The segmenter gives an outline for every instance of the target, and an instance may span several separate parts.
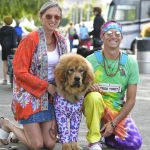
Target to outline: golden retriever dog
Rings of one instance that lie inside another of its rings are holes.
[[[62,95],[68,100],[73,102],[79,100],[80,97],[85,94],[87,90],[93,81],[94,77],[93,69],[90,63],[83,57],[78,54],[70,53],[69,54],[65,54],[62,56],[61,57],[59,62],[55,69],[54,75],[55,73],[55,80],[57,87],[58,92]]]
[[[57,94],[55,97],[54,104],[58,128],[59,138],[60,136],[60,141],[62,144],[62,150],[78,150],[82,149],[78,146],[77,142],[79,127],[81,121],[82,113],[82,105],[84,96],[90,86],[93,82],[94,78],[94,74],[93,69],[91,65],[85,58],[78,54],[70,53],[69,54],[65,54],[60,57],[60,60],[58,64],[57,64],[54,72],[55,76],[55,80],[57,89]],[[70,124],[68,130],[68,118]]]

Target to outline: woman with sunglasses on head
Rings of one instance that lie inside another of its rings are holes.
[[[19,123],[23,125],[23,129],[19,128],[6,119],[1,117],[0,122],[1,128],[5,132],[13,132],[20,141],[31,149],[35,150],[39,150],[44,147],[50,150],[54,148],[56,140],[57,131],[55,119],[55,115],[53,105],[53,97],[56,93],[54,81],[54,76],[53,72],[55,67],[59,60],[59,58],[62,54],[67,53],[67,46],[65,40],[56,30],[60,23],[62,16],[62,11],[58,3],[54,1],[49,1],[44,4],[39,11],[39,15],[42,25],[43,26],[36,31],[31,33],[21,41],[17,50],[15,54],[13,62],[14,76],[14,86],[13,93],[12,110],[14,114],[15,118]]]
[[[95,83],[91,86],[90,91],[85,97],[84,102],[84,114],[86,118],[87,127],[88,127],[87,139],[89,143],[89,150],[102,150],[102,146],[99,141],[104,137],[106,145],[107,145],[116,149],[123,150],[139,150],[142,143],[142,139],[136,126],[134,122],[131,118],[129,114],[134,106],[136,99],[137,85],[139,82],[139,77],[138,66],[136,60],[131,56],[120,50],[119,46],[123,37],[122,32],[122,28],[120,24],[114,21],[108,21],[102,26],[101,31],[101,38],[103,42],[103,49],[97,51],[93,54],[89,55],[87,58],[92,65],[94,69],[95,75]]]

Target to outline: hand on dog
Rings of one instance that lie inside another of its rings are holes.
[[[49,84],[47,88],[47,91],[53,96],[57,95],[56,94],[56,86],[52,84]]]
[[[89,88],[87,93],[92,92],[98,92],[102,94],[103,96],[104,94],[104,93],[102,89],[99,85],[99,84],[96,83],[92,85],[91,84],[90,88]]]

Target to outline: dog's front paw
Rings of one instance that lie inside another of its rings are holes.
[[[71,142],[71,146],[72,150],[82,150],[82,148],[75,142]]]
[[[64,143],[62,146],[62,150],[72,150],[71,143]]]

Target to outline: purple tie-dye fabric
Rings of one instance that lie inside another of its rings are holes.
[[[125,126],[127,133],[127,137],[126,135],[125,139],[121,139],[117,136],[113,134],[110,136],[106,138],[105,139],[106,144],[111,147],[116,148],[119,150],[139,150],[141,146],[142,142],[142,138],[139,133],[137,128],[134,122],[131,118],[128,117],[125,122]]]

